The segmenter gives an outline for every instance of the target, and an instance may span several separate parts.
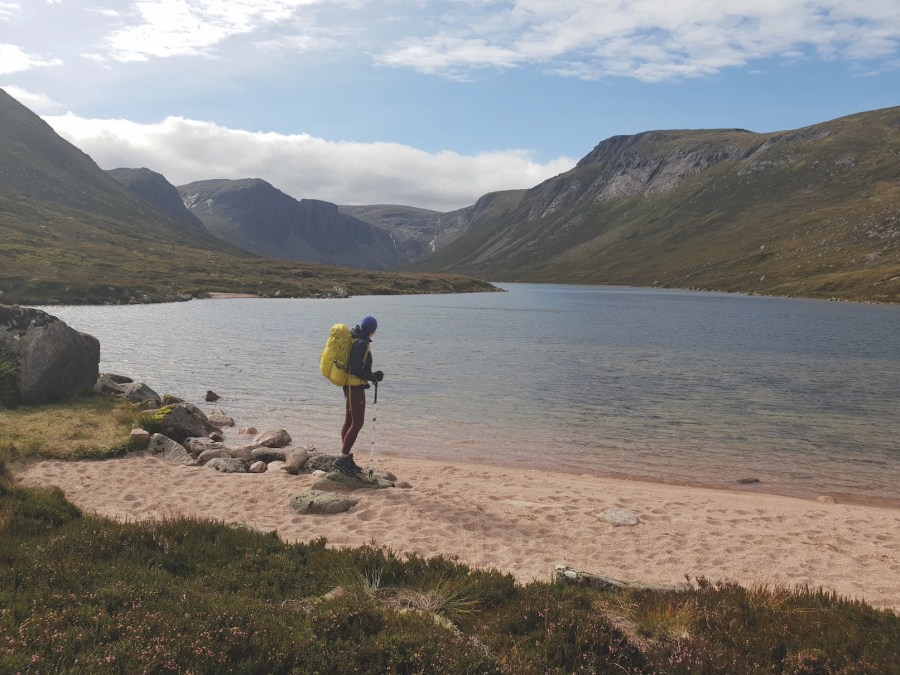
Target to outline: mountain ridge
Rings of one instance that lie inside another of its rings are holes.
[[[799,129],[761,134],[744,130],[653,131],[603,140],[571,170],[533,187],[498,212],[471,221],[465,234],[431,258],[412,265],[410,269],[449,270],[469,274],[490,274],[495,281],[541,281],[678,287],[771,294],[900,302],[900,107],[853,115]]]

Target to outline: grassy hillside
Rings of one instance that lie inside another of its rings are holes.
[[[653,285],[769,294],[900,302],[900,107],[847,117],[794,132],[759,134],[738,130],[654,132],[604,141],[573,170],[529,190],[518,204],[500,214],[475,221],[467,234],[415,269],[447,270],[488,276],[494,280]]]
[[[488,284],[451,275],[384,274],[255,257],[150,207],[101,169],[86,155],[60,137],[38,117],[0,89],[0,304],[118,303],[178,300],[213,292],[241,292],[267,296],[300,297],[331,294],[335,286],[342,286],[349,294],[426,293],[493,290]]]
[[[377,294],[469,292],[494,289],[488,284],[452,274],[380,273],[259,258],[217,247],[209,248],[141,231],[140,226],[0,192],[0,302],[7,304],[51,304],[122,303],[179,300],[214,292],[252,293],[263,296],[306,297],[330,294],[339,285],[352,295]]]

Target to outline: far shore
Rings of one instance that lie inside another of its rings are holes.
[[[27,485],[58,485],[80,509],[121,521],[136,522],[182,516],[234,523],[276,533],[288,543],[325,537],[331,546],[381,545],[398,552],[447,556],[476,567],[494,568],[511,574],[520,582],[549,581],[557,564],[626,581],[671,585],[701,577],[752,586],[821,588],[900,613],[900,510],[878,506],[817,501],[774,495],[515,468],[455,463],[381,455],[375,458],[375,470],[394,472],[399,486],[385,490],[353,492],[360,502],[347,513],[336,515],[301,515],[290,508],[289,500],[321,479],[311,474],[292,476],[278,470],[263,474],[221,474],[207,468],[172,465],[142,452],[117,459],[86,462],[31,460],[17,467],[16,477]],[[637,526],[614,526],[601,518],[604,509],[627,508],[641,519]]]
[[[248,298],[258,298],[262,296],[256,294],[246,293],[211,292],[208,295],[208,299],[225,299]]]

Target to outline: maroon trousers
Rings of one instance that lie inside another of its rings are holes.
[[[342,454],[346,455],[350,453],[360,431],[364,424],[366,401],[365,388],[361,387],[344,387],[346,409],[345,418],[341,433],[342,439]]]

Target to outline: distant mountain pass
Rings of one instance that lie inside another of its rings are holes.
[[[236,180],[206,180],[178,186],[182,202],[205,226],[216,237],[231,244],[265,256],[370,269],[395,269],[406,261],[388,232],[340,211],[336,205],[328,202],[308,199],[296,200],[260,178]]]

